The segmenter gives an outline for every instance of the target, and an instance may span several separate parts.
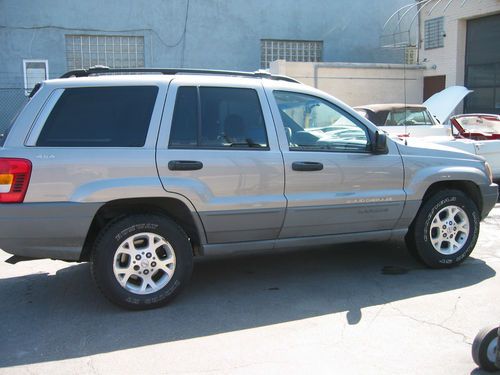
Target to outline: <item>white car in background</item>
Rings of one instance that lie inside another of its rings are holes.
[[[409,144],[425,142],[443,145],[456,148],[470,153],[482,156],[487,160],[491,167],[494,180],[500,180],[500,123],[499,116],[494,114],[469,114],[450,117],[460,102],[472,91],[462,86],[452,86],[432,96],[421,105],[415,104],[374,104],[355,107],[356,111],[393,137],[403,139]]]
[[[451,136],[431,136],[422,138],[427,141],[452,147],[478,155],[482,156],[487,160],[491,167],[494,180],[500,181],[500,115],[492,114],[464,114],[451,117],[449,127]],[[409,143],[414,142],[411,139]]]
[[[473,92],[462,86],[451,86],[440,92],[435,94],[422,104],[405,104],[401,103],[379,104],[373,104],[354,107],[356,111],[392,136],[403,137],[451,136],[450,127],[445,125],[456,108],[466,95]]]

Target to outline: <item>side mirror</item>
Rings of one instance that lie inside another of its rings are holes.
[[[387,137],[385,133],[384,132],[376,131],[375,136],[375,140],[372,146],[372,152],[375,154],[387,154],[388,152],[387,141]]]

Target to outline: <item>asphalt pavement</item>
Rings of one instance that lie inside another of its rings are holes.
[[[370,242],[317,248],[200,259],[196,261],[191,285],[173,302],[164,308],[140,312],[125,311],[109,303],[98,291],[91,281],[88,264],[76,264],[47,260],[30,261],[11,265],[4,262],[10,255],[0,250],[0,374],[150,374],[305,374],[481,374],[473,362],[470,352],[473,338],[481,327],[500,321],[500,216],[500,203],[482,224],[478,245],[470,258],[457,268],[442,270],[427,270],[409,256],[402,241]]]

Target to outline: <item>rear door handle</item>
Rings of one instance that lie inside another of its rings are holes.
[[[319,162],[300,161],[298,162],[293,162],[292,165],[292,169],[296,171],[319,171],[323,169],[323,164]]]
[[[190,170],[199,170],[203,168],[203,163],[199,161],[183,160],[171,160],[173,161],[169,161],[168,166],[169,170],[189,171]]]

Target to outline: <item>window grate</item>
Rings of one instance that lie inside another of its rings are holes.
[[[283,60],[295,62],[322,62],[323,46],[323,41],[317,41],[285,40],[263,39],[261,42],[261,68],[268,69],[271,62],[278,60]]]
[[[48,60],[23,60],[24,81],[25,93],[28,97],[36,84],[45,80],[49,78],[48,73]]]
[[[144,36],[94,35],[66,35],[66,57],[68,70],[85,69],[97,65],[104,65],[113,68],[140,68],[145,66],[144,49]]]
[[[444,47],[444,17],[440,17],[431,19],[425,21],[424,31],[425,31],[424,43],[425,49],[429,49],[438,48]]]

